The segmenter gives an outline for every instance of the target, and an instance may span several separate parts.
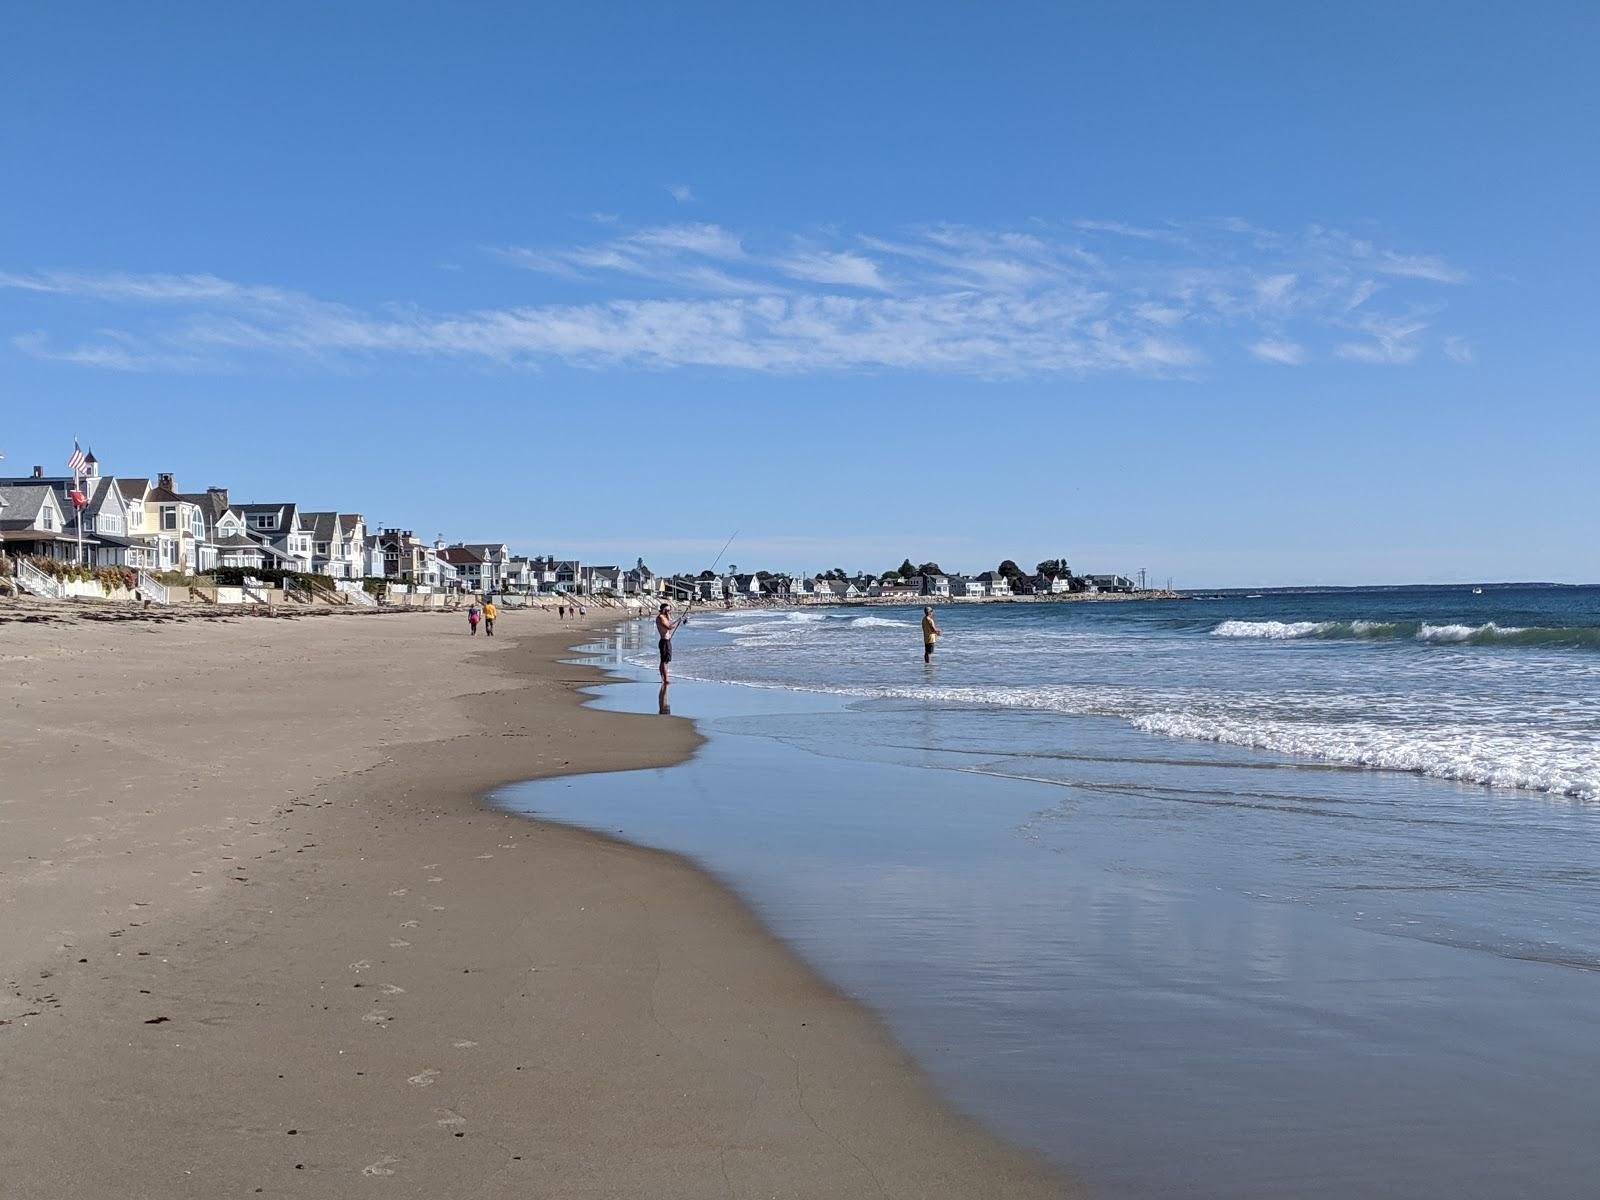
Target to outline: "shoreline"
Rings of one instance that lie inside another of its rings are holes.
[[[584,703],[608,672],[562,661],[586,627],[510,611],[494,644],[462,637],[447,614],[374,622],[195,621],[8,628],[3,652],[7,757],[0,901],[16,918],[0,936],[6,986],[0,1004],[7,1140],[0,1167],[21,1196],[282,1194],[339,1196],[381,1179],[389,1194],[704,1195],[779,1189],[786,1195],[1063,1195],[1061,1179],[951,1110],[870,1013],[844,998],[773,937],[727,888],[679,857],[490,808],[488,793],[523,779],[665,766],[691,756],[701,740],[688,721],[603,712]],[[616,617],[592,611],[589,630]]]

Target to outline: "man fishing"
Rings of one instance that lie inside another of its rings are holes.
[[[677,621],[673,620],[670,614],[670,604],[662,601],[655,619],[658,636],[659,666],[663,689],[670,683],[669,670],[672,659],[672,639],[676,630],[689,618],[687,613]]]

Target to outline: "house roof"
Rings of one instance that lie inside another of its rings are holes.
[[[450,546],[439,551],[438,556],[441,560],[452,565],[467,565],[485,562],[482,557],[463,546]]]
[[[214,544],[220,550],[247,549],[256,551],[267,557],[287,560],[291,557],[271,545],[243,535],[229,535],[217,539]]]
[[[142,499],[145,495],[149,488],[149,479],[140,477],[116,477],[116,483],[124,498],[129,500]]]
[[[302,530],[311,532],[315,540],[331,542],[337,538],[339,518],[337,512],[308,512],[302,511],[299,515]]]
[[[208,491],[203,493],[178,493],[178,498],[194,504],[199,507],[210,525],[214,525],[232,506],[225,499],[223,495],[215,491]]]
[[[40,512],[53,498],[53,489],[41,483],[30,486],[24,485],[0,485],[0,501],[4,502],[4,524],[8,526],[29,526],[36,520]]]
[[[183,496],[166,487],[156,487],[149,491],[145,498],[159,502],[168,502],[189,501],[188,497]]]

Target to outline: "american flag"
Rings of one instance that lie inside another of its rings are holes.
[[[68,461],[69,468],[75,477],[82,475],[88,459],[75,439],[73,452]]]

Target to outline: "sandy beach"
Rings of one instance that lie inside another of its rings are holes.
[[[693,753],[699,738],[684,720],[594,711],[579,704],[596,672],[559,663],[578,631],[546,613],[507,613],[497,639],[468,638],[458,614],[394,614],[319,618],[25,623],[0,625],[0,1072],[0,1174],[7,1199],[198,1196],[783,1196],[1026,1197],[1063,1195],[1062,1181],[948,1109],[870,1014],[838,995],[765,932],[734,896],[678,858],[485,808],[484,791],[517,779],[668,764]]]

